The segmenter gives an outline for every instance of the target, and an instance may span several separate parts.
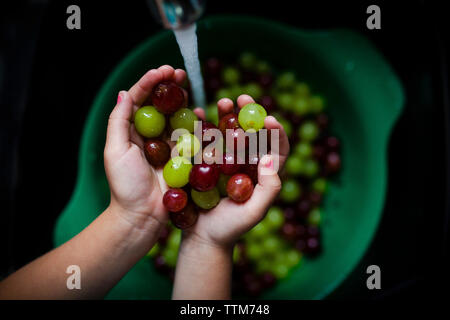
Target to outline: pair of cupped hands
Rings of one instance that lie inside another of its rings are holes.
[[[152,167],[146,159],[143,148],[144,140],[137,132],[133,123],[134,113],[148,98],[154,86],[163,81],[173,81],[181,86],[186,80],[185,70],[175,69],[165,64],[157,69],[150,70],[134,85],[127,91],[121,91],[118,96],[117,103],[109,117],[104,155],[105,169],[111,192],[111,200],[110,207],[114,207],[124,221],[145,233],[148,226],[158,224],[160,231],[168,222],[168,213],[163,205],[162,198],[168,187],[163,178],[162,169]],[[217,246],[230,246],[243,234],[259,222],[264,216],[269,206],[273,202],[281,188],[281,182],[276,168],[282,168],[289,151],[289,142],[281,124],[273,116],[267,116],[264,123],[266,129],[279,129],[279,150],[278,154],[269,153],[261,158],[258,167],[258,182],[250,199],[244,203],[236,203],[228,198],[223,198],[216,207],[204,213],[200,213],[196,224],[184,231],[184,237],[188,237],[206,244]],[[217,101],[219,117],[232,112],[234,108],[233,102],[229,99],[225,98]],[[241,95],[237,100],[238,108],[255,101],[248,95]],[[201,108],[197,108],[193,111],[201,119],[205,119],[205,113]],[[274,167],[276,160],[279,165]]]

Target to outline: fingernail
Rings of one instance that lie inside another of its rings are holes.
[[[117,103],[115,104],[120,104],[120,103],[122,100],[122,92],[119,92],[117,99]]]
[[[273,170],[273,161],[270,157],[270,160],[266,163],[264,164],[266,168]]]

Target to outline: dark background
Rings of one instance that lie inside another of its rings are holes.
[[[69,199],[75,183],[79,143],[85,118],[97,91],[109,73],[127,53],[146,38],[162,29],[152,19],[144,1],[16,1],[0,4],[0,102],[1,108],[0,135],[0,279],[52,248],[52,234],[55,221]],[[449,19],[445,19],[444,6],[417,1],[400,2],[374,1],[346,2],[340,1],[221,1],[209,0],[205,14],[231,13],[263,16],[305,29],[348,27],[363,33],[379,48],[402,80],[407,98],[404,112],[394,131],[389,148],[389,186],[383,217],[375,238],[368,252],[351,275],[330,297],[338,299],[432,298],[435,289],[444,289],[446,279],[444,262],[448,255],[448,192],[449,188],[448,151],[448,69],[447,60]],[[382,290],[369,291],[366,287],[366,267],[371,264],[380,265],[382,272]],[[366,7],[375,3],[381,7],[382,30],[367,30],[366,25]],[[67,30],[66,25],[66,7],[77,3],[81,8],[81,30]]]

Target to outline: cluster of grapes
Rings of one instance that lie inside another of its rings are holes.
[[[156,167],[163,166],[163,177],[169,188],[163,196],[163,204],[169,212],[171,222],[181,230],[193,226],[198,219],[198,209],[208,210],[214,208],[219,202],[221,197],[227,196],[236,202],[242,203],[248,200],[253,192],[254,185],[257,181],[257,166],[259,160],[257,156],[248,157],[243,161],[237,160],[239,154],[245,154],[248,144],[249,137],[245,135],[244,130],[258,136],[258,131],[264,127],[264,120],[267,114],[263,106],[255,103],[249,103],[240,110],[239,114],[233,113],[227,114],[220,120],[219,127],[210,122],[205,121],[199,122],[194,112],[187,107],[187,94],[185,90],[173,82],[162,82],[155,86],[150,97],[152,105],[146,105],[137,110],[134,121],[137,132],[146,138],[144,146],[145,155],[150,164]],[[216,161],[215,154],[215,148],[205,148],[211,143],[215,141],[215,135],[205,139],[211,129],[220,130],[222,137],[227,136],[225,147],[221,149],[220,161]],[[166,117],[168,117],[171,130],[183,129],[185,133],[181,134],[176,142],[177,156],[171,157],[171,149],[168,143],[163,139],[165,134],[171,134],[166,130]],[[201,124],[201,135],[200,139],[193,133],[199,123]],[[200,153],[201,157],[200,163],[194,165],[192,160]]]
[[[221,128],[237,128],[241,114],[231,114],[219,119],[215,102],[225,97],[235,100],[241,94],[249,94],[282,124],[289,138],[291,151],[284,168],[280,173],[283,183],[280,195],[263,220],[239,240],[234,251],[233,289],[235,294],[257,296],[264,290],[275,285],[278,279],[285,278],[293,267],[298,266],[304,255],[313,258],[322,251],[320,228],[324,214],[321,205],[328,186],[328,178],[338,172],[341,166],[340,152],[340,141],[329,133],[329,119],[325,111],[325,102],[323,96],[312,94],[308,84],[297,80],[293,72],[282,72],[277,77],[269,64],[259,59],[253,53],[243,53],[236,63],[226,64],[216,58],[207,59],[203,65],[203,72],[207,97],[211,103],[206,112],[208,122]],[[154,258],[156,268],[172,276],[181,235],[178,229],[168,226],[162,235],[158,244],[148,254]],[[224,160],[219,177],[218,187],[220,194],[227,195],[226,183],[230,176],[240,170],[233,166],[228,166]],[[256,166],[246,164],[242,170],[255,184],[256,175]]]

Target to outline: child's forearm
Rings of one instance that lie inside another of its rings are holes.
[[[138,228],[123,218],[123,214],[118,207],[110,207],[85,229],[72,239],[59,247],[30,263],[19,270],[0,283],[0,298],[7,299],[85,299],[102,298],[126,273],[156,242],[161,226],[159,222],[151,218],[143,225],[143,229]],[[75,289],[69,290],[67,286],[67,280],[70,275],[66,273],[67,267],[71,265],[76,265],[80,267],[81,275],[80,279],[81,289]]]
[[[182,240],[178,256],[173,294],[173,299],[230,299],[231,292],[232,254],[232,247],[220,246],[212,245],[194,237],[190,236],[189,238]]]

